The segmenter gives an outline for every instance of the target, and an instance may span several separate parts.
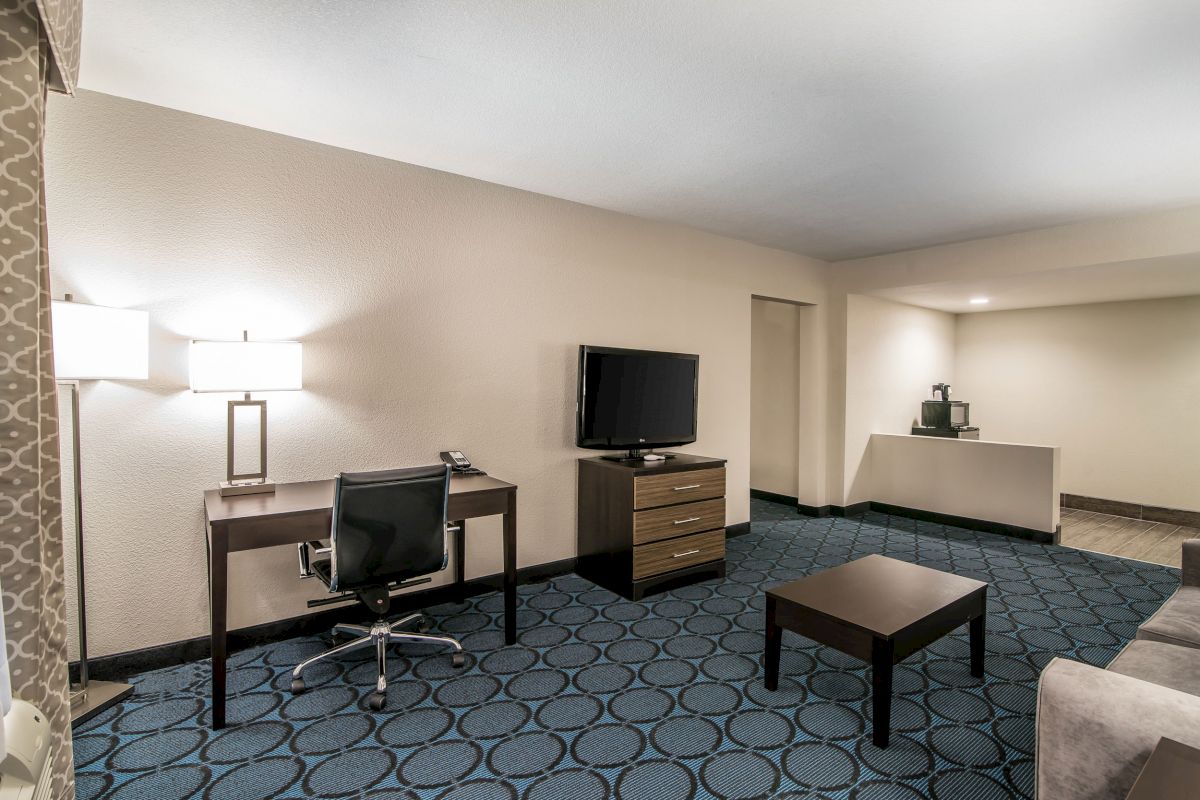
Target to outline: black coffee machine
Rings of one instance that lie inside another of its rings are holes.
[[[951,388],[949,384],[937,383],[932,386],[931,393],[932,399],[924,401],[922,405],[921,426],[912,427],[912,434],[942,438],[979,439],[979,428],[970,426],[969,413],[969,403],[951,400]]]

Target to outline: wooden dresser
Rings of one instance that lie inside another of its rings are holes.
[[[633,601],[653,590],[725,575],[725,514],[726,460],[684,454],[659,462],[630,461],[624,462],[592,457],[578,460],[577,530],[578,574]]]

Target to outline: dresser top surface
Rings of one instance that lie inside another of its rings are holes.
[[[661,461],[650,461],[638,460],[618,461],[597,457],[579,459],[580,465],[595,468],[609,469],[621,473],[636,476],[723,467],[726,463],[725,459],[680,453]]]

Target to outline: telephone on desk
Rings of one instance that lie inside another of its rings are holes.
[[[474,467],[461,451],[443,451],[439,453],[442,461],[450,465],[453,473],[461,475],[487,475],[484,471]]]

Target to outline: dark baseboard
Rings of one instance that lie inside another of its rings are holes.
[[[1146,505],[1130,502],[1104,499],[1063,493],[1059,498],[1063,507],[1160,523],[1200,528],[1200,511],[1194,511]]]
[[[727,525],[725,529],[726,533],[726,538],[732,538],[744,535],[750,532],[751,528],[749,521],[741,523],[738,523]]]
[[[799,505],[797,497],[751,488],[750,493],[751,498],[783,504],[795,507]]]
[[[798,504],[797,509],[800,514],[811,517],[822,518],[831,516],[831,505],[815,506],[803,504]]]
[[[89,659],[89,677],[98,680],[121,680],[142,672],[205,659],[210,656],[209,638],[205,636],[132,651]],[[309,614],[232,631],[228,635],[228,648],[231,653],[261,644],[330,631],[336,623],[370,622],[372,615],[356,602],[348,604]],[[420,609],[457,601],[459,597],[458,586],[450,584],[393,596],[389,615],[401,615]],[[576,559],[569,559],[517,569],[518,584],[536,583],[574,571]],[[465,584],[465,595],[472,596],[502,589],[503,574],[499,573],[469,580]],[[70,664],[73,679],[77,677],[78,663]]]
[[[860,516],[872,510],[887,514],[973,530],[1011,536],[1022,539],[1044,543],[1058,543],[1060,529],[1052,533],[1001,523],[940,513],[870,501],[857,503],[846,506],[829,505],[820,507],[801,505],[797,508],[801,514],[812,517],[853,517]]]
[[[851,517],[860,516],[871,510],[872,502],[865,501],[844,506],[839,506],[833,505],[829,506],[831,516],[844,517]]]
[[[1061,525],[1053,533],[1002,523],[910,508],[872,501],[869,505],[871,510],[886,514],[905,517],[932,523],[1003,535],[1040,543],[1057,544],[1060,536]]]

